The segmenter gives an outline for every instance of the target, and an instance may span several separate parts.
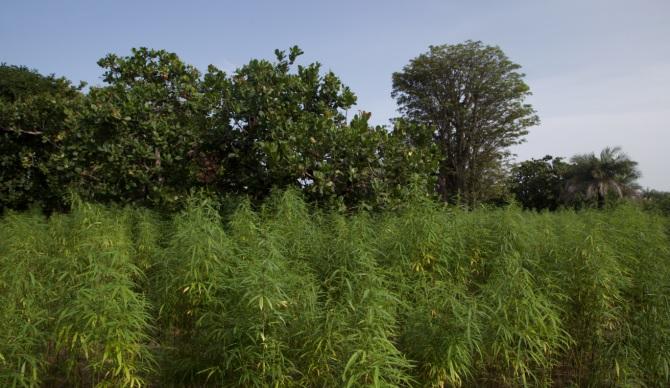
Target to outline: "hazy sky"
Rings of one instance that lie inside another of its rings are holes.
[[[337,74],[359,96],[357,109],[372,111],[374,124],[388,124],[388,119],[397,115],[395,102],[390,98],[391,74],[430,46],[473,39],[500,46],[512,60],[522,65],[533,94],[530,99],[543,123],[531,129],[526,143],[514,149],[520,159],[550,155],[566,156],[599,150],[606,146],[620,146],[638,163],[643,175],[642,186],[670,191],[670,157],[665,153],[670,147],[670,0],[420,1],[166,1],[40,1],[4,1],[0,8],[0,62],[29,66],[41,71],[99,85],[101,73],[95,62],[109,51],[126,56],[132,47],[145,46],[173,51],[203,71],[209,63],[229,71],[255,57],[272,58],[274,49],[298,44],[305,52],[303,63],[317,60]]]

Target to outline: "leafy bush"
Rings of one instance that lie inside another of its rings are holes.
[[[318,62],[302,65],[295,63],[303,52],[295,45],[288,52],[277,50],[275,61],[253,59],[229,75],[211,65],[204,74],[171,52],[142,48],[133,49],[128,56],[110,54],[99,60],[104,84],[82,92],[65,79],[42,75],[22,67],[0,65],[0,209],[24,210],[36,203],[48,211],[68,209],[67,193],[69,189],[88,201],[137,205],[172,211],[181,209],[190,191],[203,187],[222,196],[246,195],[259,204],[275,189],[300,189],[311,202],[349,208],[386,207],[396,198],[398,190],[418,175],[432,174],[437,166],[429,129],[421,126],[398,125],[392,135],[385,127],[369,125],[370,112],[360,112],[348,120],[347,113],[357,100],[354,94],[332,71],[324,72]],[[434,183],[430,177],[423,185],[431,189]]]
[[[0,64],[0,212],[7,208],[24,210],[33,204],[38,203],[48,211],[64,208],[68,184],[73,180],[77,172],[69,154],[65,152],[65,145],[78,129],[79,114],[84,96],[79,90],[84,86],[74,87],[67,79],[41,75],[35,71],[22,67]]]

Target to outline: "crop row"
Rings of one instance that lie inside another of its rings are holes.
[[[261,208],[253,210],[245,202],[229,213],[204,197],[194,196],[184,212],[169,216],[138,208],[112,208],[78,202],[69,214],[8,213],[0,221],[0,386],[500,386],[635,385],[666,386],[670,381],[670,247],[663,220],[629,205],[602,211],[532,213],[513,208],[466,211],[417,199],[394,213],[344,215],[311,209],[291,191],[273,197]]]

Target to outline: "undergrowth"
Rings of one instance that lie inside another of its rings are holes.
[[[668,386],[670,382],[670,246],[663,219],[626,204],[615,209],[532,213],[513,208],[466,211],[417,199],[390,213],[345,215],[310,209],[294,192],[274,196],[258,210],[243,201],[233,213],[222,216],[219,205],[204,197],[191,197],[184,211],[171,217],[146,210],[76,203],[71,213],[46,217],[36,212],[6,213],[0,221],[0,386],[403,386]]]

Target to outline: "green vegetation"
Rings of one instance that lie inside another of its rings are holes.
[[[103,70],[104,85],[93,87],[84,95],[65,80],[42,76],[25,68],[0,65],[0,209],[26,209],[37,203],[48,211],[66,209],[69,190],[92,202],[133,204],[166,210],[181,209],[190,190],[203,187],[223,197],[245,195],[260,203],[273,189],[300,188],[311,201],[326,205],[363,206],[383,206],[421,171],[416,168],[430,165],[428,149],[412,152],[418,145],[405,143],[407,131],[401,129],[395,136],[382,127],[368,125],[369,113],[361,112],[347,119],[346,112],[356,101],[355,95],[331,72],[322,73],[320,64],[296,65],[301,49],[293,47],[287,52],[276,50],[276,61],[254,59],[229,75],[211,65],[204,74],[165,50],[133,49],[130,56],[107,55],[98,62]]]
[[[0,133],[2,137],[0,165],[0,209],[27,209],[37,203],[47,211],[66,209],[68,191],[92,202],[132,204],[165,210],[182,209],[185,197],[194,189],[203,188],[222,197],[243,195],[260,204],[273,189],[298,188],[310,202],[327,206],[384,209],[396,204],[410,183],[446,201],[474,204],[492,200],[499,201],[506,196],[502,167],[510,145],[521,142],[527,127],[538,122],[530,106],[522,102],[530,92],[517,68],[499,48],[468,41],[463,45],[432,47],[430,55],[412,60],[402,73],[394,74],[394,92],[405,116],[394,120],[393,128],[369,125],[370,112],[361,111],[348,117],[357,96],[332,72],[323,72],[320,63],[297,64],[302,51],[295,46],[286,51],[275,50],[275,61],[253,59],[229,75],[211,65],[205,73],[183,62],[175,53],[145,48],[133,49],[129,56],[108,55],[98,61],[104,83],[83,92],[65,80],[10,65],[0,65]],[[425,107],[424,99],[445,93],[454,96]],[[425,77],[426,72],[441,77],[442,90]],[[423,117],[426,110],[438,109],[438,116]]]
[[[595,201],[598,207],[604,206],[608,196],[612,195],[618,198],[629,196],[640,188],[634,181],[641,176],[636,167],[637,163],[624,154],[619,147],[612,148],[608,147],[602,150],[599,157],[592,153],[574,156],[571,160],[573,164],[567,173],[567,184],[563,194],[569,202]]]
[[[513,207],[468,211],[413,196],[400,210],[378,214],[357,212],[349,216],[312,209],[293,190],[273,197],[255,211],[244,201],[230,213],[203,195],[188,198],[186,209],[171,217],[140,208],[105,207],[76,201],[70,214],[45,217],[37,212],[7,213],[0,221],[0,386],[72,385],[135,386],[150,384],[161,386],[529,386],[544,385],[667,386],[670,381],[670,245],[662,219],[635,206],[537,214]]]
[[[653,190],[648,190],[643,193],[643,202],[646,208],[657,212],[666,216],[670,217],[670,192],[665,192]]]
[[[76,177],[73,165],[67,159],[65,148],[66,138],[71,135],[78,125],[77,112],[81,107],[83,97],[78,88],[73,87],[67,79],[50,76],[44,76],[27,68],[1,64],[0,69],[0,213],[3,208],[24,209],[31,204],[38,203],[46,209],[58,209],[63,207],[66,194],[66,186]]]
[[[518,72],[521,66],[510,61],[499,47],[487,46],[480,42],[467,41],[456,45],[431,46],[427,52],[413,59],[402,71],[393,74],[393,92],[401,111],[407,120],[431,126],[434,132],[434,141],[439,151],[439,166],[437,170],[437,192],[443,201],[460,200],[472,206],[484,200],[499,198],[503,163],[509,155],[508,147],[522,142],[528,127],[538,124],[539,119],[531,105],[524,103],[526,97],[530,95],[530,89],[523,80],[524,74]]]
[[[300,189],[307,200],[325,207],[383,210],[397,206],[410,185],[442,201],[474,207],[482,203],[504,204],[515,198],[525,208],[538,210],[571,207],[597,206],[636,194],[639,174],[631,160],[617,148],[605,148],[601,154],[576,155],[568,164],[560,158],[525,161],[508,168],[510,146],[524,141],[527,128],[540,122],[532,107],[524,102],[530,91],[516,65],[499,48],[469,41],[455,45],[431,46],[429,51],[411,60],[401,71],[393,74],[393,94],[403,116],[393,120],[392,128],[369,125],[370,112],[360,111],[348,119],[348,110],[356,103],[356,95],[332,72],[322,72],[321,63],[297,64],[302,51],[295,46],[286,51],[275,50],[275,61],[253,59],[229,75],[211,65],[204,74],[167,50],[133,49],[129,56],[108,55],[98,61],[105,84],[82,92],[83,85],[74,88],[68,80],[40,74],[25,67],[0,64],[0,212],[4,209],[24,210],[37,204],[47,212],[67,209],[70,192],[90,202],[130,204],[171,211],[182,209],[189,192],[203,188],[221,198],[246,196],[255,204],[262,203],[273,190]]]
[[[548,155],[541,159],[535,159],[521,162],[513,167],[510,179],[510,190],[522,206],[527,209],[542,210],[547,209],[553,211],[561,207],[603,207],[606,203],[615,204],[621,199],[634,197],[639,199],[641,195],[640,188],[635,181],[642,175],[637,168],[637,162],[632,160],[617,147],[605,147],[597,157],[594,153],[573,156],[568,163],[561,158]],[[644,195],[648,204],[658,203],[662,209],[663,193],[652,191]]]
[[[369,125],[370,112],[348,115],[357,98],[351,90],[318,63],[299,65],[300,48],[275,52],[275,61],[253,59],[229,75],[211,65],[204,74],[166,50],[133,49],[129,56],[108,55],[99,61],[105,84],[88,89],[23,67],[0,64],[0,387],[54,386],[300,386],[304,387],[413,386],[670,386],[670,193],[638,190],[636,164],[617,148],[573,157],[569,162],[549,156],[508,166],[509,151],[539,119],[524,100],[531,92],[518,68],[499,48],[470,41],[457,45],[434,46],[393,75],[393,92],[403,116],[393,120],[393,128]]]
[[[548,155],[540,159],[533,159],[521,162],[512,168],[510,180],[510,190],[522,206],[527,209],[540,210],[547,209],[553,211],[558,209],[563,203],[562,198],[562,194],[566,186],[566,176],[570,167],[562,158]]]

